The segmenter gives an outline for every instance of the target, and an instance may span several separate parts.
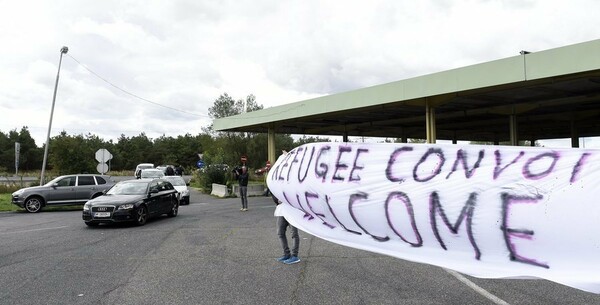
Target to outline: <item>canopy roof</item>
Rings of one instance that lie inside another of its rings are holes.
[[[351,91],[297,102],[214,120],[214,129],[218,131],[267,132],[271,128],[275,133],[420,138],[426,138],[426,105],[434,108],[437,139],[478,141],[508,141],[510,137],[510,117],[516,118],[518,140],[533,140],[579,136],[600,136],[600,39],[578,44],[532,53],[523,52],[516,56]]]

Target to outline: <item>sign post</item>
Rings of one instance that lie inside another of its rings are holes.
[[[100,162],[97,166],[97,171],[101,174],[105,174],[108,170],[108,165],[105,163],[110,160],[111,160],[113,156],[112,155],[108,150],[104,149],[99,149],[95,154],[95,159],[99,162]]]
[[[20,151],[20,144],[19,142],[15,142],[15,176],[19,175],[18,174],[19,161]]]

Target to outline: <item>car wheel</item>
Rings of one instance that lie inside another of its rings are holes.
[[[143,205],[141,205],[136,211],[136,220],[135,218],[136,225],[141,226],[142,226],[146,223],[148,216],[147,208]]]
[[[99,225],[99,223],[91,222],[85,222],[86,225],[90,227],[95,227]]]
[[[40,211],[43,205],[43,199],[39,197],[34,196],[29,198],[25,201],[24,207],[28,213],[36,213]]]
[[[176,217],[178,213],[178,209],[179,205],[177,200],[172,200],[172,206],[171,210],[167,215],[170,217]]]

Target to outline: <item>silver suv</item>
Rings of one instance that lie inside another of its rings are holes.
[[[90,199],[97,197],[114,185],[114,181],[111,180],[110,176],[103,175],[81,174],[75,175],[68,175],[57,177],[46,184],[42,186],[24,188],[17,191],[12,194],[12,203],[22,208],[31,213],[39,212],[44,206],[57,205],[82,205]]]

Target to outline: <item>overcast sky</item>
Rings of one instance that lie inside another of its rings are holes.
[[[119,0],[85,1],[81,0],[17,1],[0,0],[0,131],[5,132],[27,126],[39,147],[45,142],[61,48],[66,45],[70,51],[63,57],[51,135],[55,136],[63,130],[71,135],[93,133],[107,140],[116,139],[122,134],[131,137],[144,132],[151,138],[200,133],[202,127],[209,125],[208,109],[221,94],[227,93],[237,100],[254,93],[259,104],[269,107],[394,81],[517,55],[522,50],[535,52],[600,38],[600,0],[486,0],[474,1],[428,0],[313,1],[263,0],[241,1],[167,0],[155,1]]]

